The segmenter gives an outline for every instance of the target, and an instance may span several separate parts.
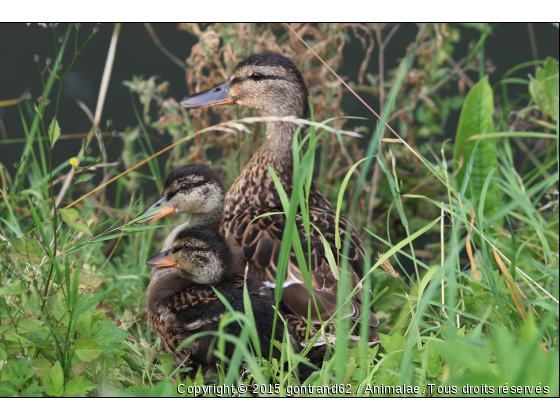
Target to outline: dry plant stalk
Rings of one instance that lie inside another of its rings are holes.
[[[382,261],[380,266],[383,270],[392,277],[395,278],[400,278],[400,275],[396,272],[391,264],[388,259],[383,260],[384,256],[385,255],[379,252],[378,253],[378,261]]]

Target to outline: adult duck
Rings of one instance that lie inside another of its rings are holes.
[[[226,196],[224,212],[220,232],[228,240],[234,256],[240,264],[248,263],[250,276],[257,278],[265,285],[271,288],[275,287],[278,261],[286,220],[284,214],[272,214],[253,221],[256,217],[265,213],[284,212],[280,198],[268,169],[270,165],[277,174],[288,197],[292,192],[293,174],[292,138],[297,128],[295,123],[271,120],[266,122],[267,129],[264,142],[246,165]],[[250,56],[239,63],[228,80],[209,90],[189,96],[181,101],[181,105],[187,108],[203,108],[231,104],[235,104],[260,110],[262,115],[268,117],[280,117],[293,116],[304,119],[309,117],[308,91],[301,73],[291,61],[282,55],[273,53],[261,53]],[[306,234],[301,220],[297,219],[298,231],[306,261],[311,261],[310,271],[312,278],[313,294],[319,305],[313,305],[313,299],[306,287],[294,253],[291,253],[283,286],[282,303],[286,312],[307,320],[311,304],[311,322],[323,322],[335,312],[338,281],[329,266],[321,235],[312,228],[310,235]],[[312,182],[309,197],[310,222],[320,230],[335,256],[338,252],[335,243],[335,209]],[[341,215],[338,227],[342,241],[348,244],[348,263],[354,288],[358,285],[364,274],[365,244],[355,227],[351,226],[349,236],[345,233],[350,221]],[[343,315],[357,320],[361,317],[359,295],[351,300],[351,311]],[[370,329],[369,344],[379,343],[379,335],[376,330]],[[369,327],[377,327],[380,321],[369,311]]]

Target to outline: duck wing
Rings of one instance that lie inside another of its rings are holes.
[[[296,223],[305,258],[310,263],[312,293],[307,289],[294,252],[291,251],[288,263],[286,278],[283,284],[282,301],[292,313],[300,317],[308,318],[308,305],[312,305],[312,322],[328,319],[336,309],[336,296],[338,288],[338,282],[329,265],[321,235],[312,227],[309,235],[306,234],[301,218],[297,218]],[[286,225],[286,217],[282,214],[272,214],[255,219],[258,215],[257,211],[249,213],[225,214],[221,232],[226,237],[239,264],[249,263],[249,275],[258,278],[266,287],[275,288],[281,244]],[[350,235],[344,234],[349,223],[347,217],[341,216],[339,222],[339,228],[343,245],[347,242],[349,251],[347,258],[353,287],[357,286],[362,277],[365,257],[365,244],[355,227],[350,226]],[[332,208],[311,205],[310,210],[310,222],[320,230],[333,254],[340,261],[343,257],[342,252],[338,253],[335,244],[335,215]],[[351,308],[343,315],[358,320],[360,315],[359,295],[350,301]],[[369,311],[369,324],[374,327],[379,324],[377,317]],[[278,208],[261,209],[262,214],[283,211]],[[317,303],[315,307],[314,298]]]

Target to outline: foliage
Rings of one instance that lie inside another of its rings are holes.
[[[214,111],[180,109],[176,99],[167,96],[168,83],[138,76],[127,82],[138,123],[117,133],[96,125],[76,150],[76,158],[55,167],[52,161],[67,132],[58,122],[61,87],[69,70],[95,34],[75,25],[50,27],[57,40],[54,60],[38,67],[45,88],[40,97],[17,104],[27,139],[14,172],[1,160],[0,251],[0,396],[157,396],[242,395],[224,386],[247,385],[246,395],[310,395],[301,385],[316,385],[314,396],[339,386],[350,395],[377,396],[412,391],[412,395],[485,395],[491,385],[494,395],[527,396],[558,396],[558,126],[548,121],[558,119],[558,60],[549,57],[531,78],[522,79],[530,91],[513,91],[511,74],[534,64],[520,63],[493,86],[486,76],[492,69],[484,58],[484,39],[501,27],[479,24],[480,39],[465,58],[454,57],[454,46],[462,34],[461,26],[438,24],[421,25],[399,67],[367,73],[374,48],[381,54],[400,26],[324,24],[292,26],[336,72],[343,65],[344,46],[351,41],[364,45],[364,62],[350,87],[379,99],[382,118],[393,125],[407,144],[389,137],[381,123],[368,140],[346,135],[341,129],[364,133],[363,127],[347,127],[357,120],[342,118],[342,85],[291,32],[278,25],[180,25],[199,39],[188,59],[187,86],[191,93],[223,80],[240,59],[253,52],[268,50],[286,54],[301,68],[310,90],[315,123],[294,137],[294,187],[289,196],[279,187],[288,221],[278,272],[284,270],[288,251],[293,247],[307,284],[310,280],[300,243],[291,235],[300,216],[307,232],[315,228],[309,220],[306,196],[313,178],[338,211],[349,216],[364,236],[370,256],[364,283],[364,306],[374,305],[379,319],[382,345],[370,349],[364,339],[354,347],[348,344],[349,327],[338,310],[333,317],[339,336],[322,367],[300,383],[294,372],[307,366],[306,351],[296,355],[285,338],[280,344],[282,361],[259,354],[249,305],[244,313],[231,313],[222,319],[214,351],[224,360],[222,349],[227,339],[237,346],[227,371],[222,363],[219,376],[205,380],[199,373],[183,381],[185,394],[178,391],[181,369],[176,367],[150,329],[145,310],[145,291],[151,274],[143,262],[157,251],[173,220],[162,226],[134,226],[134,216],[141,213],[153,197],[144,197],[143,186],[160,185],[167,170],[191,161],[212,162],[222,173],[227,189],[264,135],[264,123],[242,121],[253,112],[228,106],[214,110],[221,121],[242,120],[211,129]],[[462,109],[454,146],[442,138],[450,113]],[[122,168],[107,161],[106,145],[122,141]],[[340,308],[357,290],[350,290],[344,266],[334,267],[347,294],[338,296]],[[172,145],[166,164],[153,159],[160,136]],[[224,333],[228,322],[239,322],[245,327],[239,338]],[[115,196],[106,196],[106,180],[115,181]],[[103,175],[102,189],[94,181],[93,174]],[[72,64],[66,69],[59,66],[63,58]],[[349,252],[341,242],[337,253]],[[143,173],[132,170],[143,162]],[[325,250],[331,262],[340,260]]]

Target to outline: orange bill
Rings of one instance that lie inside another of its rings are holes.
[[[171,250],[167,250],[156,255],[147,260],[146,264],[153,267],[178,267],[178,264],[174,261],[172,252]]]
[[[150,222],[161,218],[169,215],[177,213],[175,208],[168,204],[168,200],[167,195],[158,200],[158,201],[151,206],[144,212],[140,216],[143,214],[148,213],[156,208],[160,208],[160,210],[150,214],[150,215],[136,222],[136,224],[142,224]]]

